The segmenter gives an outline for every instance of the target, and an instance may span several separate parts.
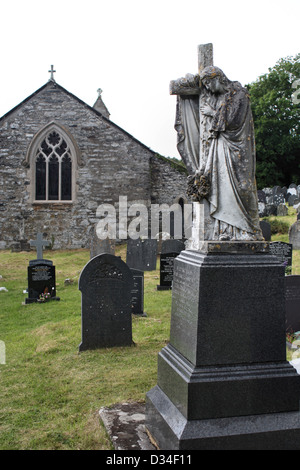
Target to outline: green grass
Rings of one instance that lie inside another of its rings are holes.
[[[289,239],[287,227],[290,227],[297,219],[297,214],[296,210],[292,207],[288,207],[288,216],[274,216],[264,217],[263,219],[270,223],[273,228],[272,232],[276,229],[281,230],[276,233],[272,233],[270,241],[281,241],[289,244]],[[293,258],[292,273],[290,274],[296,275],[300,275],[300,250],[293,250]]]
[[[78,353],[78,347],[81,340],[81,296],[78,286],[79,273],[89,259],[89,254],[87,250],[45,252],[45,257],[53,260],[56,267],[57,281],[57,294],[62,300],[39,304],[22,305],[26,297],[22,292],[26,287],[26,269],[29,259],[35,258],[34,253],[12,253],[5,251],[0,253],[0,272],[3,277],[0,282],[9,292],[0,292],[0,339],[6,343],[6,364],[0,365],[0,394],[1,398],[0,419],[0,449],[51,449],[100,449],[110,449],[110,443],[97,413],[101,407],[124,401],[144,401],[146,392],[156,384],[157,364],[157,353],[168,343],[171,305],[171,291],[156,291],[156,286],[159,282],[159,271],[145,272],[145,309],[147,317],[133,317],[133,335],[134,347],[103,349]],[[73,285],[63,286],[66,278],[74,279]],[[124,257],[124,247],[118,247],[118,254]]]
[[[111,445],[99,418],[99,408],[125,401],[144,401],[146,392],[156,385],[157,377],[157,354],[167,343],[169,338],[171,307],[171,291],[157,291],[156,286],[159,282],[159,271],[145,272],[145,311],[148,317],[133,317],[133,340],[135,345],[131,347],[103,349],[79,353],[78,349],[81,339],[81,294],[78,288],[78,280],[81,271],[89,259],[89,252],[85,250],[46,251],[44,257],[53,260],[56,267],[57,294],[61,300],[40,304],[23,305],[26,297],[22,290],[27,288],[27,268],[29,259],[35,259],[35,253],[0,251],[0,286],[5,286],[9,292],[0,292],[0,340],[6,343],[6,364],[0,364],[0,450],[97,450],[111,449]],[[300,250],[293,252],[293,274],[300,274]],[[291,224],[296,220],[296,213],[289,209],[289,215],[281,219]],[[287,234],[272,235],[272,240],[288,241]],[[116,253],[125,260],[125,246],[119,246]],[[73,279],[73,284],[65,286],[63,281],[67,278]]]

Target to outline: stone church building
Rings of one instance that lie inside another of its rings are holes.
[[[20,248],[40,232],[51,242],[54,249],[63,248],[89,248],[91,235],[97,222],[96,211],[100,204],[114,204],[118,210],[119,196],[127,196],[128,205],[136,202],[145,204],[148,208],[152,204],[169,204],[186,202],[186,187],[187,175],[182,166],[157,154],[110,120],[108,111],[100,95],[92,108],[61,86],[55,81],[52,74],[49,81],[0,119],[0,249]]]

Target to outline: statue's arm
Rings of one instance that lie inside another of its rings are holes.
[[[199,75],[197,75],[187,74],[186,76],[170,82],[170,94],[173,95],[199,95],[200,91],[199,84]]]

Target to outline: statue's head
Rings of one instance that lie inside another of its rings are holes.
[[[208,89],[213,93],[218,92],[226,91],[226,87],[230,82],[222,70],[217,67],[213,66],[209,66],[204,68],[200,74],[201,85]]]

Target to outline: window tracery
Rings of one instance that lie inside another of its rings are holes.
[[[35,200],[40,201],[68,201],[72,200],[72,157],[70,147],[64,138],[55,129],[48,133],[39,146],[36,152],[35,159]]]

